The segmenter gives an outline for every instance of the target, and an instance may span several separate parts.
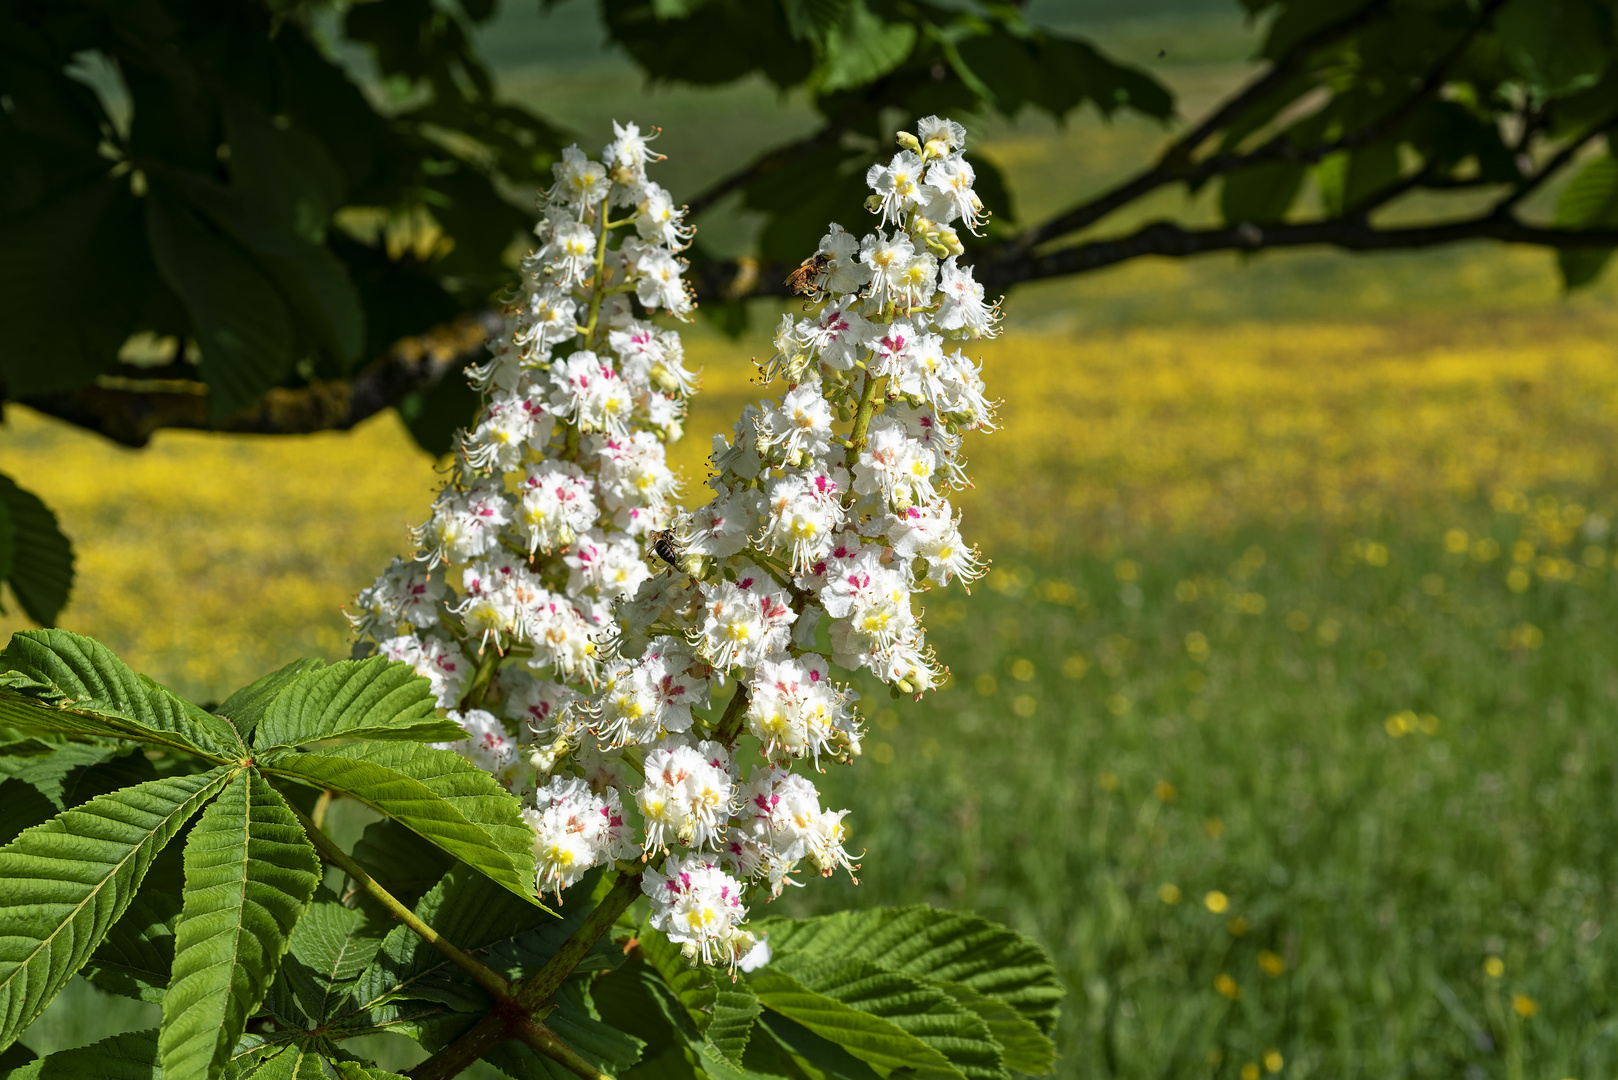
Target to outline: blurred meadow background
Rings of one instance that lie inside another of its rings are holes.
[[[826,778],[828,804],[853,807],[861,881],[814,882],[780,901],[792,913],[921,901],[980,910],[1044,941],[1067,979],[1059,1073],[1077,1077],[1594,1077],[1618,1074],[1617,931],[1606,924],[1618,890],[1618,707],[1612,523],[1618,519],[1618,321],[1610,282],[1564,299],[1547,253],[1473,246],[1368,258],[1321,251],[1141,262],[1013,293],[1003,340],[982,346],[985,380],[1003,403],[1003,429],[968,445],[977,487],[963,496],[967,530],[995,564],[980,588],[924,597],[949,686],[919,703],[868,693],[866,759]],[[297,655],[346,656],[350,634],[339,608],[409,541],[439,478],[390,413],[347,435],[253,439],[161,432],[147,451],[127,452],[15,408],[0,431],[0,462],[51,501],[79,552],[79,580],[62,625],[103,639],[135,668],[208,702]],[[756,84],[709,92],[644,87],[625,62],[600,52],[592,7],[569,3],[545,18],[514,4],[483,42],[508,91],[599,145],[613,117],[663,125],[664,183],[688,194],[760,148],[810,127],[806,107]],[[1046,1],[1029,12],[1158,72],[1193,118],[1245,77],[1257,34],[1225,0]],[[1007,173],[1019,219],[1032,220],[1141,166],[1168,132],[1144,123],[1087,118],[1059,129],[1037,121],[974,120],[972,138]],[[706,381],[676,454],[692,489],[701,483],[709,439],[756,390],[749,356],[766,356],[777,310],[761,304],[735,342],[698,323],[686,339]],[[40,1053],[150,1021],[77,982],[29,1036]],[[703,241],[718,251],[745,252],[750,221],[723,208],[709,215]],[[1196,220],[1207,208],[1173,196],[1142,211]]]

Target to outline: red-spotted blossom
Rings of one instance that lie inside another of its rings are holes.
[[[729,437],[715,436],[707,495],[685,510],[665,450],[682,435],[688,400],[699,388],[673,324],[692,308],[679,253],[692,237],[681,207],[647,175],[652,134],[620,124],[598,162],[572,147],[559,160],[502,334],[470,377],[485,404],[461,437],[449,479],[417,534],[417,559],[395,561],[351,606],[355,629],[383,654],[414,666],[467,737],[449,745],[525,800],[542,890],[561,895],[592,867],[639,865],[654,924],[695,959],[747,968],[770,958],[744,927],[748,898],[771,898],[806,874],[856,870],[844,811],[822,807],[811,773],[861,754],[858,696],[837,674],[863,669],[904,695],[932,689],[944,675],[926,642],[916,593],[978,578],[985,569],[948,497],[966,482],[964,435],[992,429],[994,405],[961,342],[994,335],[1000,315],[962,260],[957,227],[976,233],[984,219],[960,124],[929,116],[868,174],[875,228],[861,237],[833,222],[803,272],[805,303],[782,318],[765,372],[775,393],[743,407]]]

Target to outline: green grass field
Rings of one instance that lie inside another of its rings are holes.
[[[948,603],[935,639],[958,685],[919,709],[879,699],[868,763],[827,777],[831,803],[855,806],[859,844],[870,851],[858,886],[806,887],[785,901],[794,912],[915,899],[976,909],[1029,931],[1049,945],[1072,991],[1062,1027],[1063,1076],[1232,1076],[1276,1050],[1288,1076],[1613,1076],[1618,1063],[1607,983],[1618,953],[1607,926],[1614,882],[1614,635],[1608,550],[1569,526],[1563,553],[1507,582],[1526,517],[1480,507],[1440,520],[1374,518],[1352,528],[1242,528],[1223,538],[1150,539],[1121,557],[1000,568],[987,595]]]
[[[920,704],[869,695],[866,758],[824,777],[827,803],[852,807],[861,883],[811,881],[778,902],[790,913],[923,901],[980,910],[1044,941],[1068,982],[1059,1074],[1074,1077],[1340,1077],[1591,1078],[1618,1075],[1618,1021],[1608,984],[1618,953],[1610,912],[1618,893],[1618,746],[1612,522],[1618,522],[1612,286],[1564,302],[1546,255],[1473,247],[1364,259],[1327,252],[1137,264],[1012,295],[1007,345],[1040,334],[989,366],[1012,423],[972,451],[980,488],[968,501],[967,534],[991,534],[995,572],[977,589],[926,597],[931,638],[954,681]],[[334,609],[403,543],[402,523],[423,516],[431,468],[378,429],[303,447],[175,437],[96,473],[98,447],[40,428],[0,436],[29,469],[62,471],[64,518],[88,555],[68,627],[98,634],[186,693],[216,697],[286,659],[276,648],[339,654],[344,629]],[[624,63],[590,52],[594,26],[577,0],[542,22],[517,5],[486,38],[509,91],[599,142],[610,117],[664,124],[672,189],[687,195],[749,153],[810,126],[804,103],[752,85],[705,92],[643,88]],[[1254,36],[1229,3],[1035,3],[1035,16],[1088,34],[1168,78],[1192,116],[1242,77]],[[1062,129],[1029,117],[974,123],[988,154],[1008,171],[1023,221],[1051,212],[1142,162],[1166,134],[1150,124],[1082,118]],[[43,1052],[156,1021],[153,1011],[73,984],[25,1040]],[[764,313],[736,347],[696,332],[713,388],[692,442],[742,396],[746,353],[767,351]],[[265,483],[272,510],[247,506],[224,466],[373,476],[377,491],[347,502],[291,472]],[[708,229],[716,249],[744,250],[751,224],[735,217]],[[1167,198],[1141,212],[1198,216],[1208,207]],[[400,456],[391,471],[361,471],[378,446]]]

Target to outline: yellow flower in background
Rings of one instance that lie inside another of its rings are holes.
[[[1239,938],[1243,936],[1249,931],[1250,927],[1247,921],[1244,917],[1237,915],[1228,920],[1226,926],[1227,932],[1233,936]]]
[[[1174,801],[1177,794],[1176,789],[1170,781],[1159,779],[1154,786],[1154,794],[1157,799],[1165,803]]]
[[[1232,1001],[1239,1000],[1242,993],[1241,989],[1234,979],[1227,973],[1221,973],[1215,978],[1214,987],[1220,995]]]
[[[1240,1071],[1241,1080],[1259,1080],[1261,1073],[1258,1063],[1249,1061],[1243,1064]]]
[[[1284,1065],[1284,1058],[1278,1049],[1272,1048],[1265,1052],[1263,1062],[1265,1069],[1271,1073],[1279,1073]]]
[[[1178,886],[1172,883],[1165,883],[1159,887],[1158,892],[1159,899],[1165,904],[1172,905],[1177,904],[1181,898],[1182,894]]]
[[[1518,1015],[1524,1018],[1534,1017],[1538,1010],[1537,1003],[1531,998],[1522,994],[1514,994],[1512,1000],[1513,1011]]]
[[[1204,905],[1211,912],[1215,914],[1222,914],[1229,909],[1229,900],[1226,894],[1218,890],[1208,891],[1204,898]]]
[[[1502,958],[1495,956],[1489,956],[1484,963],[1484,970],[1486,975],[1492,979],[1500,979],[1504,974],[1505,968]]]
[[[1269,977],[1278,977],[1286,971],[1286,961],[1277,953],[1270,950],[1262,950],[1258,955],[1258,963],[1261,970]]]

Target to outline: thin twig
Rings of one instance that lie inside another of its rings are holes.
[[[1343,38],[1377,16],[1387,5],[1386,0],[1377,0],[1302,39],[1278,59],[1269,70],[1219,106],[1189,132],[1172,142],[1152,167],[1076,207],[1027,230],[1006,246],[1006,257],[1020,257],[1049,240],[1078,231],[1160,187],[1194,176],[1193,155],[1214,133],[1227,127],[1233,118],[1262,99],[1300,71],[1308,55]]]
[[[512,1000],[511,986],[503,976],[478,962],[432,928],[370,876],[319,827],[291,801],[287,801],[310,840],[325,859],[341,869],[387,909],[392,916],[419,936],[491,994],[498,1002]]]

